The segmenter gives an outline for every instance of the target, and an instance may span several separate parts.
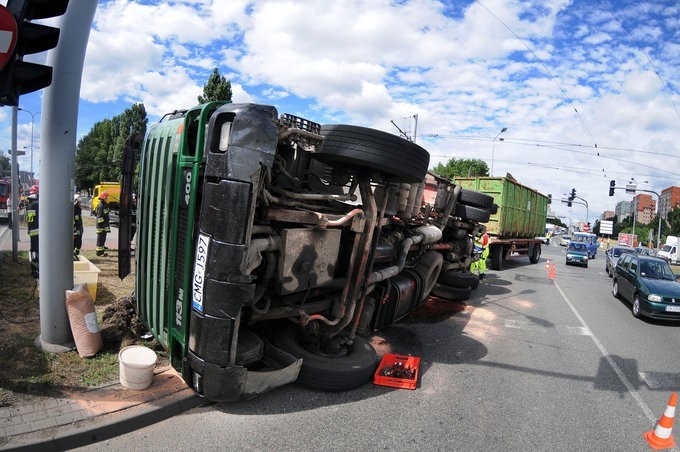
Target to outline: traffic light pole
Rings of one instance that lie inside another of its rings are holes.
[[[40,227],[39,241],[40,253],[40,336],[36,342],[44,349],[54,352],[66,351],[72,348],[72,337],[65,305],[65,290],[73,289],[73,186],[79,94],[86,47],[94,14],[97,6],[97,0],[79,0],[69,2],[67,11],[60,19],[60,35],[57,47],[48,53],[48,64],[54,68],[52,83],[46,90],[43,98],[42,144],[41,186],[39,207]]]
[[[654,191],[650,190],[639,189],[635,186],[632,190],[633,193],[638,192],[636,191],[651,193],[657,196],[657,217],[658,223],[657,239],[656,248],[657,250],[661,249],[661,242],[660,244],[661,232],[660,203],[660,195]],[[614,190],[617,189],[625,189],[629,194],[631,189],[632,188],[626,187],[616,187],[614,179],[610,185],[610,196],[613,196]],[[634,211],[633,232],[634,235],[636,219],[635,221],[637,208],[635,207]]]
[[[11,214],[12,244],[12,253],[14,262],[18,262],[18,249],[19,231],[18,206],[19,195],[18,188],[19,184],[17,154],[17,118],[18,112],[17,107],[12,107],[11,150],[12,148],[11,165],[11,201],[12,199]]]
[[[583,198],[578,196],[574,196],[574,198],[576,198],[582,200],[586,208],[587,213],[586,224],[590,225],[589,224],[589,207],[587,201]]]

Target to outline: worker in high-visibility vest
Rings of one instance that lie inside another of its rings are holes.
[[[486,271],[486,261],[489,255],[489,235],[485,232],[482,234],[477,236],[475,240],[475,248],[479,255],[479,259],[470,265],[470,271],[473,273],[477,272],[479,275],[479,279],[484,279]]]
[[[108,248],[105,246],[106,236],[110,231],[109,216],[109,206],[107,202],[108,197],[108,193],[104,191],[99,194],[99,202],[97,206],[95,214],[97,223],[96,228],[97,241],[96,246],[96,256],[106,256],[105,250]]]
[[[30,255],[31,273],[34,278],[38,280],[39,274],[39,223],[38,219],[39,207],[38,197],[39,193],[39,188],[37,184],[30,187],[28,199],[29,203],[26,209],[26,218],[28,235],[30,240]]]

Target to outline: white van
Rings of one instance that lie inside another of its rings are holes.
[[[674,236],[667,236],[666,243],[663,247],[658,253],[658,256],[672,263],[678,263],[678,256],[677,252],[678,244],[678,237]]]

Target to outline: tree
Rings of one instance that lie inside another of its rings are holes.
[[[671,211],[668,215],[667,219],[670,224],[670,230],[667,235],[672,235],[676,236],[680,235],[680,206]]]
[[[148,121],[145,109],[143,104],[135,104],[121,114],[111,119],[105,119],[96,123],[90,131],[78,142],[76,154],[75,171],[75,185],[80,188],[91,188],[103,181],[115,181],[120,180],[122,159],[122,152],[126,141],[132,133],[137,132],[145,134]]]
[[[7,170],[7,172],[11,171],[11,161],[8,157],[0,155],[0,178]]]
[[[212,101],[226,101],[231,102],[232,98],[232,93],[231,84],[224,76],[220,76],[218,69],[214,68],[213,72],[206,83],[203,88],[203,96],[199,95],[197,99],[200,104]]]
[[[452,158],[445,164],[440,163],[431,171],[440,176],[452,180],[457,176],[460,177],[464,177],[489,176],[489,169],[487,165],[483,160],[477,159],[458,159]]]

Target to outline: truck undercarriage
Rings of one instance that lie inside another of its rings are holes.
[[[296,380],[313,388],[336,391],[354,388],[370,380],[378,357],[364,337],[395,322],[421,306],[433,290],[460,287],[469,290],[478,280],[466,270],[475,257],[472,237],[481,232],[493,208],[493,198],[461,188],[440,177],[426,186],[429,155],[422,147],[385,132],[351,125],[321,125],[290,115],[279,116],[274,106],[246,104],[227,104],[184,114],[181,135],[192,141],[195,170],[180,169],[165,192],[151,190],[149,166],[160,157],[149,158],[154,130],[150,131],[144,144],[137,212],[137,301],[138,313],[159,340],[166,345],[188,384],[210,400],[238,400]],[[165,279],[158,285],[167,315],[163,320],[155,319],[149,278]],[[167,162],[182,162],[183,144],[168,143],[167,149],[180,148]],[[154,218],[164,211],[168,213],[160,224]],[[426,190],[433,195],[423,202]]]

